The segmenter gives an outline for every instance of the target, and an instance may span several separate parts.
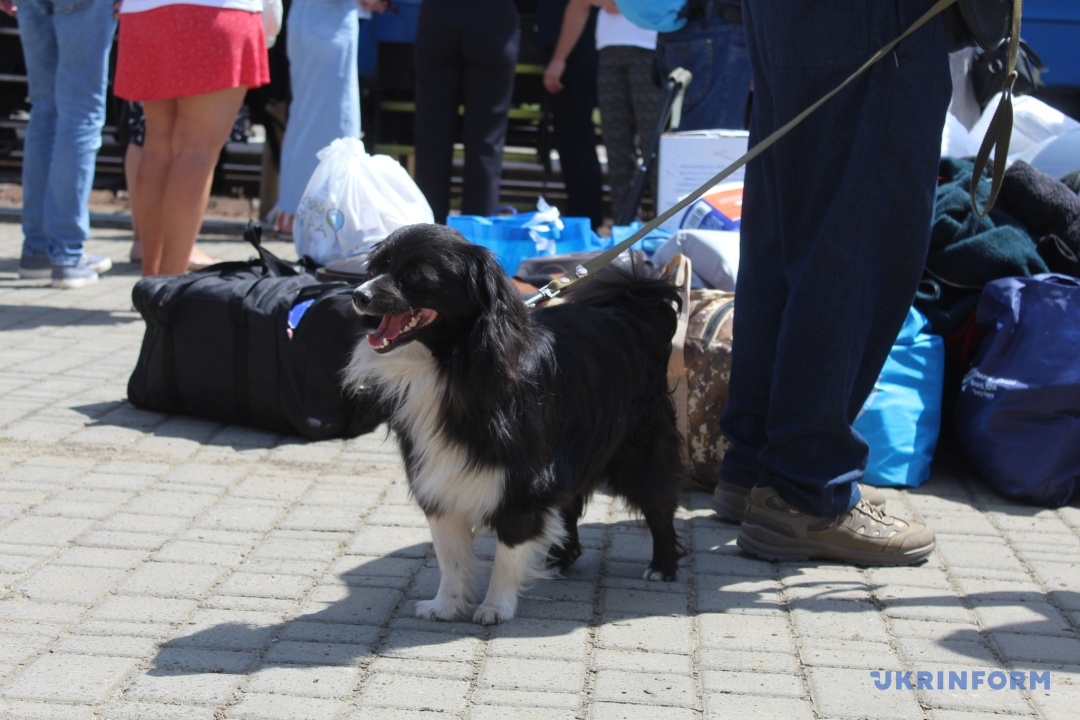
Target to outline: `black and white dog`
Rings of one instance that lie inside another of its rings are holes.
[[[673,521],[684,474],[676,418],[666,376],[679,296],[669,281],[611,265],[570,295],[570,302],[530,311],[491,253],[446,226],[419,224],[397,229],[370,254],[368,279],[353,292],[353,304],[376,328],[359,343],[345,372],[347,387],[372,387],[383,402],[402,453],[410,490],[428,518],[441,576],[436,598],[417,604],[417,617],[456,620],[470,607],[474,532],[484,527],[495,531],[497,546],[488,592],[471,617],[479,624],[493,624],[513,618],[524,581],[544,576],[545,564],[566,570],[582,552],[576,527],[588,496],[603,483],[643,515],[653,538],[653,556],[644,578],[674,580],[681,551]]]

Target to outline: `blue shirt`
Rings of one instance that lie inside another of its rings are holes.
[[[623,15],[634,24],[642,28],[659,32],[671,32],[683,28],[688,20],[677,16],[686,4],[686,0],[616,0],[617,7]]]

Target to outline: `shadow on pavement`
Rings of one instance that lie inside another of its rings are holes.
[[[338,576],[341,584],[319,586],[325,593],[340,589],[345,596],[332,601],[307,600],[300,606],[312,608],[283,622],[262,626],[230,622],[213,625],[162,643],[148,675],[224,673],[252,674],[263,668],[285,664],[305,666],[351,666],[368,656],[415,657],[414,649],[459,642],[464,638],[490,639],[499,637],[536,638],[553,636],[588,627],[592,623],[586,620],[517,618],[499,626],[484,627],[464,620],[455,623],[415,619],[415,601],[433,595],[438,581],[430,542],[401,548],[384,557],[364,563]],[[475,584],[481,594],[489,576],[491,544],[482,535],[477,541],[481,569]],[[534,598],[543,591],[533,586],[523,598]],[[557,586],[561,579],[540,581],[548,587]],[[574,583],[574,573],[567,580]]]
[[[130,324],[135,322],[142,323],[141,319],[135,312],[127,311],[88,309],[75,307],[65,308],[52,306],[0,304],[0,330],[29,330],[45,327],[66,327],[80,325],[101,326]],[[5,287],[4,283],[0,282],[0,287]]]
[[[111,401],[75,406],[70,408],[94,421],[87,427],[106,426],[138,431],[155,438],[186,440],[208,447],[230,448],[236,450],[271,449],[292,443],[305,444],[313,442],[298,436],[283,435],[269,430],[228,423],[198,416],[173,414],[140,409],[133,405],[126,397]]]
[[[745,576],[698,575],[693,600],[685,586],[669,585],[666,592],[654,592],[651,585],[636,580],[644,563],[638,559],[612,560],[606,556],[605,581],[600,582],[600,552],[589,547],[567,577],[541,581],[524,593],[518,617],[504,624],[485,628],[466,621],[449,623],[414,619],[415,600],[433,596],[439,578],[429,543],[399,549],[338,576],[341,584],[322,587],[340,589],[342,596],[327,602],[305,601],[297,615],[281,623],[260,626],[230,622],[209,626],[163,643],[152,664],[151,675],[222,673],[250,674],[272,666],[352,666],[368,656],[451,660],[455,653],[442,646],[468,639],[538,642],[602,627],[621,626],[620,630],[648,627],[651,618],[705,614],[788,617],[797,622],[834,624],[839,628],[866,628],[865,640],[873,642],[881,614],[903,619],[910,608],[925,618],[927,609],[954,610],[961,604],[956,595],[943,594],[930,588],[811,579],[813,564],[780,563],[766,566],[760,580]],[[1080,593],[1063,589],[1049,593],[990,591],[964,595],[963,606],[1002,618],[985,631],[971,623],[941,622],[942,633],[907,652],[928,653],[914,661],[941,664],[945,657],[958,666],[1034,668],[1080,673],[1076,660],[1080,640],[1058,608],[1080,608]],[[623,521],[610,528],[615,534],[645,532],[636,522]],[[478,551],[485,573],[490,567],[490,546],[480,537]],[[734,547],[725,546],[722,553],[733,562],[759,562],[738,554]],[[773,580],[784,576],[786,587],[798,589],[782,599]],[[604,530],[602,524],[582,524],[583,535]],[[476,585],[483,591],[487,578],[483,572]],[[683,578],[692,571],[689,563],[680,570]],[[796,577],[806,572],[808,582],[800,583]]]

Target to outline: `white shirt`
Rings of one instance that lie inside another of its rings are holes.
[[[120,9],[121,13],[133,13],[146,11],[169,5],[183,4],[228,9],[232,9],[253,12],[261,12],[263,7],[263,0],[184,0],[180,3],[176,0],[123,0]]]
[[[633,46],[648,49],[655,49],[657,32],[643,29],[635,25],[620,13],[609,13],[602,9],[598,12],[595,36],[597,50],[609,46]]]

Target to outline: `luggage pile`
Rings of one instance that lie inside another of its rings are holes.
[[[942,157],[930,249],[918,295],[877,382],[854,425],[871,447],[865,482],[878,486],[915,487],[927,482],[941,438],[960,451],[980,478],[1007,497],[1053,508],[1071,501],[1080,489],[1080,279],[1080,182],[1052,178],[1020,160],[1009,166],[996,207],[984,218],[973,210],[970,195],[973,160]],[[675,395],[682,411],[692,478],[697,487],[714,487],[726,444],[719,431],[719,418],[726,403],[738,254],[738,217],[732,229],[681,228],[646,257],[659,268],[682,256],[689,258],[687,332],[679,347],[680,369],[672,374],[685,381],[684,396]],[[588,254],[533,258],[522,263],[514,276],[535,286],[568,272]],[[987,174],[976,182],[978,200],[984,207],[991,183]]]
[[[1060,507],[1078,496],[1080,488],[1080,254],[1080,197],[1068,178],[1056,179],[1017,159],[1008,167],[996,207],[984,218],[971,211],[968,190],[971,178],[971,161],[947,157],[942,159],[937,211],[923,283],[914,305],[927,314],[932,331],[944,338],[947,356],[946,409],[958,448],[979,478],[1006,497],[1045,507]],[[978,178],[980,200],[988,191],[988,179]]]
[[[874,389],[854,424],[871,447],[865,483],[910,488],[926,483],[941,435],[954,441],[977,475],[1006,497],[1052,508],[1080,495],[1080,179],[1080,124],[1029,99],[1018,98],[1016,127],[1027,142],[1015,143],[995,207],[984,216],[974,210],[971,195],[974,178],[975,205],[985,209],[990,191],[990,176],[976,177],[974,161],[943,153],[929,252],[917,296]],[[129,384],[129,399],[138,407],[248,424],[314,439],[350,437],[373,429],[382,419],[368,397],[345,397],[337,380],[363,327],[350,306],[349,291],[365,274],[365,247],[408,218],[392,216],[369,233],[345,232],[365,243],[347,246],[341,243],[347,217],[331,211],[313,213],[329,230],[334,252],[310,258],[297,243],[301,263],[286,263],[262,248],[257,225],[246,234],[259,256],[247,263],[226,263],[183,276],[147,278],[136,284],[133,301],[148,325],[140,357]],[[707,490],[715,486],[726,444],[718,425],[727,400],[741,220],[741,183],[727,183],[702,196],[666,229],[654,230],[627,252],[678,276],[685,292],[683,334],[677,335],[670,373],[694,484]],[[453,216],[450,222],[469,239],[492,249],[526,296],[641,227],[615,226],[611,238],[598,238],[585,218],[564,218],[541,199],[535,212],[489,217]],[[954,124],[943,136],[943,147],[963,139]],[[1038,168],[1057,168],[1057,177]]]

